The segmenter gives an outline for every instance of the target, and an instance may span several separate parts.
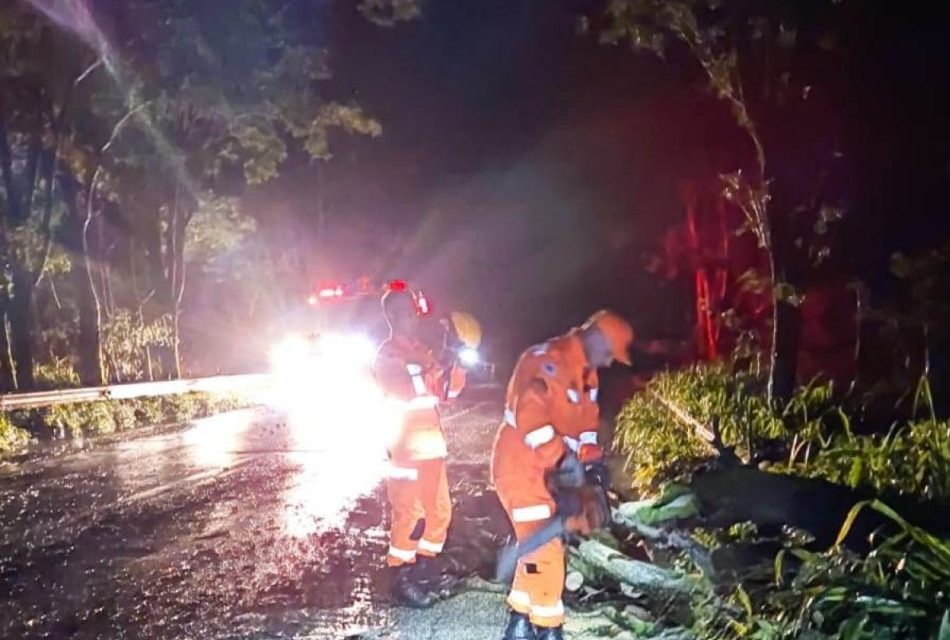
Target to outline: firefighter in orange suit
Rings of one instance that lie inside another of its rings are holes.
[[[566,530],[584,535],[605,522],[609,514],[604,493],[599,494],[602,500],[586,500],[606,490],[609,480],[597,440],[599,422],[597,369],[618,361],[629,365],[629,348],[633,340],[633,330],[623,318],[607,310],[596,312],[578,329],[527,350],[518,361],[507,390],[504,420],[496,435],[492,458],[492,481],[520,542],[545,525],[556,515],[566,516]],[[559,537],[520,560],[507,601],[512,613],[503,640],[561,640],[564,611],[561,598],[565,574],[564,543]]]
[[[395,594],[404,605],[420,608],[431,606],[436,599],[426,586],[434,568],[427,561],[443,551],[452,510],[445,468],[447,448],[440,419],[439,404],[448,397],[456,397],[464,384],[464,372],[460,367],[440,364],[429,347],[417,338],[421,323],[412,293],[405,291],[388,291],[383,298],[383,310],[390,328],[390,338],[380,346],[375,366],[377,380],[387,395],[404,403],[405,413],[394,439],[389,445],[390,475],[387,481],[387,491],[392,511],[390,537],[387,563],[393,572],[392,581]]]

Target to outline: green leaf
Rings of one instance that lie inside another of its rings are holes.
[[[867,613],[850,618],[843,623],[840,629],[839,637],[843,640],[857,640],[862,638],[864,629],[868,621]]]
[[[944,612],[939,630],[937,636],[937,640],[950,640],[950,609]]]
[[[852,487],[857,487],[860,485],[863,475],[864,463],[863,458],[859,456],[854,458],[848,474],[847,484]]]
[[[784,558],[786,554],[786,549],[781,549],[776,555],[774,562],[774,580],[776,585],[780,587],[783,583],[784,565]]]
[[[754,609],[750,597],[741,585],[735,589],[734,595],[743,607],[747,616],[752,618]]]
[[[837,536],[834,546],[840,546],[847,537],[857,517],[864,508],[870,504],[870,501],[863,501],[854,505],[849,512]]]

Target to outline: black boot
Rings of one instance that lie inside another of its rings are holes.
[[[434,558],[423,556],[418,556],[415,563],[412,566],[413,579],[417,582],[427,584],[436,581],[440,574],[439,568]]]
[[[393,569],[392,582],[392,592],[399,603],[408,607],[421,609],[430,607],[435,603],[435,598],[415,580],[412,565],[404,565]]]
[[[564,640],[563,629],[562,625],[555,627],[537,627],[537,640]]]
[[[536,640],[537,636],[534,627],[531,623],[527,614],[523,614],[515,611],[512,611],[506,628],[502,640]]]
[[[418,557],[413,569],[413,578],[415,582],[429,591],[435,593],[450,587],[454,581],[454,577],[446,572],[447,567],[445,562],[441,556],[436,558],[421,556]]]

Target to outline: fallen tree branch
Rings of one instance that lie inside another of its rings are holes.
[[[662,523],[697,516],[699,505],[692,493],[685,493],[664,504],[655,504],[655,500],[623,503],[613,513],[614,522],[630,530],[649,544],[686,552],[705,577],[711,580],[715,578],[715,573],[709,550],[686,533],[657,526]]]
[[[648,563],[632,559],[605,544],[595,540],[584,540],[574,550],[589,567],[622,583],[628,585],[650,597],[660,599],[673,597],[680,598],[688,597],[692,593],[694,586],[693,582],[684,576]]]

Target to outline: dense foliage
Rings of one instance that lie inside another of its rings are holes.
[[[717,446],[733,447],[738,455],[774,473],[820,478],[890,500],[934,501],[938,505],[950,501],[950,423],[936,417],[925,378],[918,387],[913,417],[893,425],[887,433],[854,434],[845,403],[828,383],[800,387],[788,403],[777,408],[765,398],[763,378],[720,363],[660,374],[627,403],[618,419],[616,444],[626,457],[633,485],[642,492],[657,491],[666,480],[683,478],[718,454],[697,433],[703,426],[716,425]],[[815,549],[807,532],[787,530],[778,539],[759,536],[755,527],[742,526],[720,531],[693,531],[692,537],[714,551],[752,544],[780,546],[773,562],[746,567],[724,582],[708,583],[695,594],[693,631],[700,638],[944,638],[950,631],[950,542],[908,522],[879,498],[857,504],[843,523],[837,543],[828,549]],[[862,510],[876,511],[894,526],[888,531],[879,528],[871,537],[869,549],[859,552],[842,544]],[[678,564],[702,572],[685,552]],[[664,491],[657,504],[675,499],[680,493]]]
[[[894,425],[887,434],[855,435],[847,412],[836,398],[831,384],[813,384],[798,388],[790,402],[777,409],[765,399],[763,379],[747,372],[731,370],[727,364],[708,364],[659,375],[627,403],[618,418],[617,447],[627,458],[635,487],[647,491],[663,481],[688,473],[697,463],[710,457],[710,448],[694,431],[694,425],[684,419],[684,415],[703,425],[716,424],[724,445],[735,447],[741,457],[770,464],[772,471],[822,478],[855,488],[864,487],[880,492],[899,492],[926,498],[950,498],[950,422],[938,418],[928,409],[926,379],[922,384],[920,413],[924,416]]]
[[[5,413],[0,413],[0,456],[18,451],[24,447],[29,443],[31,437],[29,432],[25,429],[14,424],[9,414]]]
[[[862,509],[874,509],[895,523],[897,534],[876,537],[871,552],[864,555],[853,552],[839,544],[820,552],[808,550],[787,539],[775,558],[772,571],[750,570],[729,586],[723,599],[711,594],[711,584],[697,593],[694,630],[698,637],[719,639],[750,638],[780,640],[798,638],[825,639],[838,638],[846,640],[920,638],[943,640],[950,631],[950,595],[945,587],[950,583],[950,543],[906,522],[888,506],[878,501],[857,503],[842,528],[839,541],[847,535],[853,519]]]
[[[208,278],[235,291],[275,287],[250,264],[239,273],[221,266],[223,255],[256,265],[262,256],[244,250],[247,239],[269,212],[249,210],[241,196],[278,176],[286,162],[323,162],[330,159],[333,132],[379,136],[381,125],[355,103],[329,100],[324,84],[331,76],[328,53],[307,29],[307,7],[284,8],[262,0],[235,0],[226,11],[181,0],[135,0],[119,3],[55,3],[18,0],[0,6],[0,254],[5,266],[0,277],[0,391],[51,385],[50,375],[36,380],[37,367],[59,366],[68,359],[84,384],[173,377],[182,374],[182,316],[195,325],[206,321],[199,304],[191,310],[186,292]]]

